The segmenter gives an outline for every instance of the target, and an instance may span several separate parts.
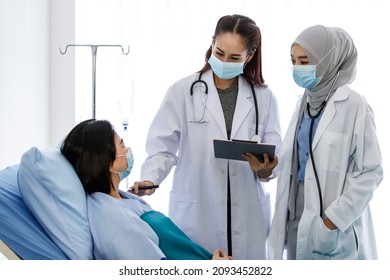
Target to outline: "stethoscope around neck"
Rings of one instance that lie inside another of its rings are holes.
[[[193,112],[194,116],[194,120],[193,120],[189,122],[201,124],[208,122],[208,121],[204,119],[205,112],[206,108],[206,104],[208,96],[208,87],[207,83],[203,80],[202,79],[202,73],[203,75],[202,71],[199,75],[198,79],[191,84],[190,90],[190,94],[192,101]],[[195,86],[204,86],[205,101],[204,99],[203,104],[203,109],[200,118],[196,118],[195,103],[193,99]],[[252,95],[254,99],[255,107],[256,121],[255,134],[251,139],[251,141],[258,142],[260,142],[260,138],[258,132],[259,115],[258,108],[258,104],[257,99],[253,85],[250,83]]]
[[[316,114],[312,116],[310,105],[308,101],[306,105],[308,115],[311,119],[309,131],[309,147],[311,160],[316,181],[317,188],[319,197],[320,207],[319,215],[323,218],[323,202],[320,183],[319,180],[315,162],[313,152],[312,142],[313,134],[314,121],[321,115],[327,104],[329,98],[336,82],[339,76],[339,71],[336,78],[333,82],[329,91],[325,99],[321,104],[316,110]]]
[[[319,213],[322,218],[323,216],[323,202],[320,184],[317,171],[313,153],[312,140],[314,123],[315,119],[319,117],[323,111],[326,105],[326,101],[324,101],[320,106],[318,109],[317,114],[313,115],[312,115],[310,111],[310,106],[308,102],[307,105],[307,113],[311,120],[310,124],[309,135],[309,148],[311,159],[311,160],[316,181],[317,188],[319,197],[320,207],[320,211]]]

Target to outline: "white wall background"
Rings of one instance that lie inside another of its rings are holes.
[[[33,146],[43,147],[56,145],[75,123],[91,117],[91,51],[86,49],[69,50],[66,55],[59,55],[58,47],[68,44],[115,44],[130,45],[130,54],[126,57],[117,48],[102,48],[98,50],[97,63],[97,117],[108,119],[121,131],[122,118],[130,118],[130,130],[126,136],[135,156],[135,165],[129,180],[130,184],[138,179],[141,164],[145,156],[144,145],[148,127],[168,87],[177,80],[200,69],[204,62],[204,54],[209,46],[217,20],[225,14],[240,13],[252,17],[260,27],[263,37],[263,67],[265,79],[278,98],[283,131],[286,129],[297,97],[302,91],[292,81],[289,50],[291,42],[302,29],[314,24],[320,24],[343,27],[351,34],[359,51],[358,72],[352,87],[367,97],[375,112],[379,139],[382,150],[385,178],[371,202],[376,231],[379,259],[390,259],[387,218],[390,209],[387,199],[390,195],[387,186],[386,169],[389,164],[389,151],[387,145],[390,141],[385,122],[389,116],[384,98],[390,91],[383,88],[388,77],[388,67],[390,59],[386,52],[390,43],[387,28],[390,24],[388,13],[389,7],[386,0],[232,0],[9,0],[0,0],[0,169],[18,162],[23,152]],[[166,178],[157,193],[147,199],[153,207],[167,213],[171,178]],[[273,196],[276,182],[266,186]]]
[[[50,6],[48,1],[42,0],[36,2],[20,0],[12,1],[0,0],[0,166],[4,167],[6,163],[15,163],[19,161],[20,155],[16,150],[20,152],[29,148],[33,142],[38,146],[47,146],[49,137],[50,113],[49,99],[50,85],[50,57],[46,54],[50,53]]]
[[[74,55],[70,54],[66,58],[59,53],[59,47],[66,42],[74,41],[75,23],[74,0],[0,0],[0,169],[12,164],[18,163],[23,153],[32,146],[43,147],[56,145],[75,124],[75,86]]]

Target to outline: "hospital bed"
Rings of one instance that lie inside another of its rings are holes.
[[[0,256],[4,257],[5,259],[12,260],[20,260],[20,259],[5,243],[0,240],[0,251],[1,255]]]
[[[10,166],[0,171],[0,254],[7,259],[38,260],[52,259],[56,260],[73,259],[93,259],[93,246],[87,216],[86,195],[78,178],[72,167],[56,147],[40,150],[34,147],[24,153],[19,164]]]

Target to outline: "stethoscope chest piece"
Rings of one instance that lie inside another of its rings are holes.
[[[251,139],[252,142],[261,143],[261,139],[259,135],[256,134],[252,136]]]

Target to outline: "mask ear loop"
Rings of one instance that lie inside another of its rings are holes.
[[[257,49],[257,47],[252,48],[254,49],[249,50],[249,53],[245,59],[246,61],[250,56],[250,59],[244,63],[243,68],[244,70],[246,66],[249,62],[250,62],[254,55]]]
[[[333,45],[333,46],[325,55],[316,65],[316,70],[318,66],[321,62],[323,62],[324,59],[335,49],[335,45]],[[329,63],[323,71],[324,74],[325,72],[329,66]],[[321,76],[320,74],[319,76]],[[316,74],[317,76],[317,73]]]
[[[115,157],[126,157],[126,163],[127,161],[128,155],[132,153],[131,149],[130,147],[126,147],[127,151],[126,154],[116,154]],[[114,165],[113,161],[110,166],[110,170],[109,171],[113,173],[119,174],[122,171],[117,171],[113,170],[113,163]]]

